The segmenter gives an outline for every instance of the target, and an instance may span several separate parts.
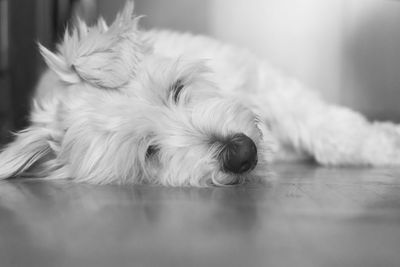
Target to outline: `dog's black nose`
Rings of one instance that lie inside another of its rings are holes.
[[[257,157],[257,149],[255,144],[252,139],[245,135],[241,133],[233,136],[228,140],[226,142],[220,154],[220,161],[224,172],[230,172],[238,174],[243,173],[254,168],[256,166],[258,158]]]

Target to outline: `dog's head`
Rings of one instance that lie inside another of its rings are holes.
[[[96,26],[90,27],[79,21],[75,29],[66,32],[63,42],[58,46],[58,53],[53,53],[40,45],[40,50],[51,71],[52,82],[43,81],[52,92],[38,99],[32,115],[32,126],[17,138],[16,144],[26,136],[35,141],[36,146],[25,146],[26,150],[40,148],[42,152],[32,151],[38,160],[27,157],[31,164],[25,164],[18,172],[36,169],[47,176],[71,178],[97,183],[120,182],[145,182],[169,185],[205,185],[209,183],[220,185],[233,184],[264,174],[266,159],[265,133],[257,116],[248,108],[237,100],[223,95],[213,82],[213,74],[202,61],[189,61],[182,58],[169,58],[153,52],[151,43],[144,41],[137,27],[138,18],[133,17],[133,3],[128,3],[124,10],[109,27],[101,18]],[[14,149],[12,143],[7,150]]]

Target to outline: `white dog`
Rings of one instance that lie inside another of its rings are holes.
[[[0,155],[0,178],[23,176],[53,178],[64,178],[93,183],[150,183],[174,186],[228,185],[265,176],[267,164],[273,160],[312,157],[320,164],[333,165],[389,165],[400,164],[400,132],[398,127],[390,123],[370,123],[361,115],[346,108],[327,104],[313,92],[295,80],[282,75],[265,62],[246,51],[206,37],[167,31],[142,31],[137,28],[138,18],[133,16],[133,3],[128,3],[123,11],[109,27],[101,17],[96,26],[90,27],[80,20],[74,29],[67,31],[55,54],[40,45],[40,50],[50,69],[42,77],[33,105],[30,127],[17,134],[15,141],[8,145]]]

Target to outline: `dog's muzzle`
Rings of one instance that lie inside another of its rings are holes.
[[[253,140],[244,134],[240,133],[233,136],[224,142],[223,148],[219,156],[220,163],[223,171],[238,174],[240,174],[254,169],[257,164],[258,159],[257,154],[257,148]]]

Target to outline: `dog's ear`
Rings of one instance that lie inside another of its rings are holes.
[[[0,179],[4,179],[22,175],[29,171],[31,171],[34,166],[39,167],[37,164],[50,156],[52,151],[48,141],[49,135],[45,129],[31,127],[17,134],[16,139],[2,150],[0,154]]]
[[[58,53],[53,53],[39,44],[39,48],[41,53],[49,67],[59,76],[62,81],[72,84],[84,81],[97,87],[106,88],[117,88],[122,86],[128,82],[135,74],[138,65],[146,49],[140,40],[139,33],[137,25],[139,18],[133,15],[134,5],[129,0],[122,12],[118,14],[114,22],[108,27],[105,21],[101,17],[95,26],[89,27],[82,21],[78,19],[77,24],[71,31],[66,30],[63,41],[58,47]]]

